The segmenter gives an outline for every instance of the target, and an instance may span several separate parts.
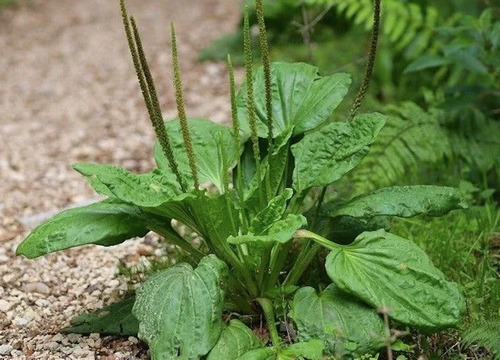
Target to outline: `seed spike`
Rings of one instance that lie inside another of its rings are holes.
[[[271,78],[270,61],[268,41],[263,8],[263,4],[262,0],[256,0],[256,10],[259,32],[260,47],[264,73],[265,87],[266,111],[266,116],[268,131],[268,138],[269,154],[271,151],[273,140],[273,131],[272,108],[272,89]]]
[[[250,126],[253,149],[256,166],[256,175],[259,182],[261,180],[260,157],[260,152],[258,140],[254,94],[253,85],[253,60],[251,44],[250,28],[249,21],[248,6],[245,6],[244,15],[244,53],[246,76],[247,108],[248,115]],[[264,197],[262,187],[259,187],[259,199],[262,206],[264,203]]]
[[[185,191],[186,187],[180,173],[171,147],[170,140],[166,131],[156,91],[151,73],[145,55],[139,33],[134,17],[132,16],[130,20],[137,50],[137,55],[140,65],[141,73],[145,80],[149,95],[151,111],[150,116],[154,130],[164,153],[167,158],[170,168],[175,175],[183,191]]]
[[[236,103],[235,79],[234,75],[234,71],[231,57],[232,56],[228,55],[227,60],[227,64],[229,76],[230,93],[231,105],[231,113],[233,129],[233,134],[235,142],[235,154],[238,154],[241,148],[240,127]]]
[[[121,9],[122,17],[127,39],[129,48],[133,61],[134,66],[139,82],[139,83],[148,112],[151,119],[153,121],[154,113],[148,88],[145,81],[135,43],[132,33],[128,16],[124,0],[120,0]]]
[[[220,153],[222,164],[222,171],[223,179],[222,177],[223,183],[223,190],[224,194],[228,194],[229,188],[229,169],[230,165],[229,162],[227,155],[227,151],[230,149],[227,149],[226,144],[223,139],[223,137],[222,132],[218,132],[217,137],[218,135],[218,140],[220,147]]]
[[[170,168],[175,175],[182,189],[185,190],[182,179],[178,170],[178,167],[171,149],[170,143],[164,127],[163,121],[161,117],[161,113],[158,115],[151,97],[150,86],[146,82],[145,69],[148,69],[144,54],[142,55],[143,61],[142,61],[138,50],[142,51],[142,46],[136,24],[133,18],[129,20],[124,0],[120,0],[123,22],[129,47],[140,86],[150,119],[152,123],[155,133],[168,160]],[[157,119],[159,115],[160,121],[160,127],[157,120]],[[134,30],[134,35],[132,32],[131,27],[131,23]]]
[[[189,164],[193,178],[195,189],[199,188],[198,174],[191,136],[189,130],[185,111],[182,87],[182,82],[180,70],[176,36],[175,27],[173,23],[171,24],[172,59],[173,63],[175,94],[177,109],[181,127],[185,147],[188,157]]]
[[[370,48],[367,65],[366,66],[364,78],[354,102],[350,113],[349,120],[352,120],[356,115],[359,109],[366,94],[373,72],[376,54],[377,52],[377,46],[379,34],[380,24],[381,0],[374,0],[374,9],[373,26],[370,43]]]

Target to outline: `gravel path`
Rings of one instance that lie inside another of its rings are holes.
[[[2,10],[0,14],[0,359],[148,359],[147,350],[136,338],[120,339],[111,337],[64,335],[57,332],[76,314],[101,307],[119,297],[126,289],[125,279],[116,276],[118,264],[125,263],[131,265],[147,262],[148,256],[161,255],[166,249],[157,246],[158,240],[153,236],[125,243],[113,248],[86,247],[31,260],[14,257],[14,250],[30,228],[45,216],[57,210],[94,199],[94,194],[77,173],[71,170],[71,164],[84,161],[119,164],[133,171],[144,171],[151,168],[151,146],[154,138],[140,94],[121,25],[118,1],[88,0],[83,1],[45,0],[19,0],[19,6]],[[177,27],[185,89],[186,104],[189,116],[203,116],[223,123],[229,114],[225,64],[196,64],[197,52],[219,35],[232,30],[238,20],[238,3],[233,0],[148,0],[128,0],[129,11],[136,16],[156,81],[166,118],[175,115],[170,67],[169,22],[174,21]]]

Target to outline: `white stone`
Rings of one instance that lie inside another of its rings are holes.
[[[13,347],[11,345],[7,344],[5,345],[0,345],[0,355],[9,355],[13,349]]]
[[[0,299],[0,312],[4,312],[5,313],[9,310],[14,306],[14,303],[9,302],[3,299]]]
[[[25,318],[21,317],[16,317],[13,322],[19,326],[24,327],[28,325],[29,324],[29,320]]]

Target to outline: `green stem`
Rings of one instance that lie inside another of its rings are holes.
[[[300,238],[311,239],[318,244],[328,249],[332,250],[336,248],[343,247],[343,246],[335,243],[315,233],[308,230],[302,229],[301,230],[297,230],[295,234],[295,238]]]
[[[295,193],[293,197],[291,198],[287,211],[287,213],[297,214],[299,210],[308,192],[309,191],[305,191],[301,193]]]
[[[281,347],[281,340],[278,333],[275,321],[274,308],[273,304],[271,300],[266,298],[258,298],[257,301],[261,307],[263,311],[269,331],[272,342],[275,349],[279,350]]]
[[[148,223],[148,228],[152,231],[165,238],[175,245],[179,247],[190,254],[195,257],[197,261],[201,260],[206,254],[194,247],[189,243],[182,237],[177,233],[170,224],[167,225],[161,224],[158,222]]]
[[[266,292],[274,286],[277,282],[286,262],[287,257],[289,252],[292,245],[291,241],[285,244],[276,244],[272,251],[270,265],[271,272],[267,278],[263,287],[264,292]]]
[[[304,272],[307,268],[319,249],[320,249],[320,245],[316,243],[310,245],[310,242],[308,242],[303,250],[297,259],[297,260],[292,269],[285,280],[283,285],[295,285],[298,281]]]
[[[254,279],[253,279],[249,270],[245,265],[233,251],[229,246],[229,245],[226,241],[222,246],[220,250],[223,256],[223,258],[227,259],[228,263],[232,265],[235,270],[241,275],[244,281],[245,286],[247,287],[249,291],[251,296],[257,296],[259,292],[256,284]]]
[[[322,204],[323,204],[327,188],[327,186],[324,186],[322,190],[318,199],[317,203],[316,208],[312,222],[310,226],[311,229],[314,229],[315,226],[320,213]]]
[[[270,247],[269,251],[264,251],[263,255],[262,255],[260,264],[259,269],[257,275],[257,283],[259,287],[260,291],[261,295],[262,294],[268,289],[265,289],[264,284],[265,275],[268,275],[268,272],[270,265],[269,261],[271,256],[271,249]]]

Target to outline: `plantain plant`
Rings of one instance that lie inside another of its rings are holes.
[[[228,62],[232,115],[232,128],[205,120],[187,118],[184,107],[175,32],[172,24],[173,77],[179,118],[164,122],[152,77],[134,18],[129,16],[121,0],[124,25],[134,64],[149,115],[158,139],[154,151],[157,168],[146,174],[134,174],[115,166],[92,164],[78,164],[74,166],[106,200],[83,207],[64,211],[34,229],[18,247],[17,254],[32,258],[68,248],[89,244],[111,246],[153,231],[186,252],[185,261],[150,276],[134,296],[94,314],[82,317],[70,331],[136,334],[149,345],[153,359],[321,359],[325,356],[349,358],[377,351],[387,345],[387,317],[398,323],[431,332],[458,325],[464,310],[464,301],[456,284],[448,282],[423,251],[412,242],[385,231],[386,217],[438,216],[466,206],[462,193],[453,188],[430,186],[406,186],[385,188],[345,201],[339,198],[325,201],[328,186],[336,182],[359,164],[384,125],[385,117],[379,113],[357,115],[367,83],[363,85],[348,121],[330,121],[331,115],[348,91],[350,76],[344,72],[321,77],[316,67],[303,63],[270,63],[261,0],[256,1],[263,67],[253,70],[248,13],[245,17],[245,46],[246,80],[237,94],[230,56]],[[202,239],[200,246],[181,236],[172,220],[182,224]],[[251,329],[264,318],[269,335],[259,339]],[[370,76],[378,36],[374,30],[372,52],[366,74]],[[286,337],[276,324],[294,328]],[[375,0],[375,20],[378,25],[380,1]]]

